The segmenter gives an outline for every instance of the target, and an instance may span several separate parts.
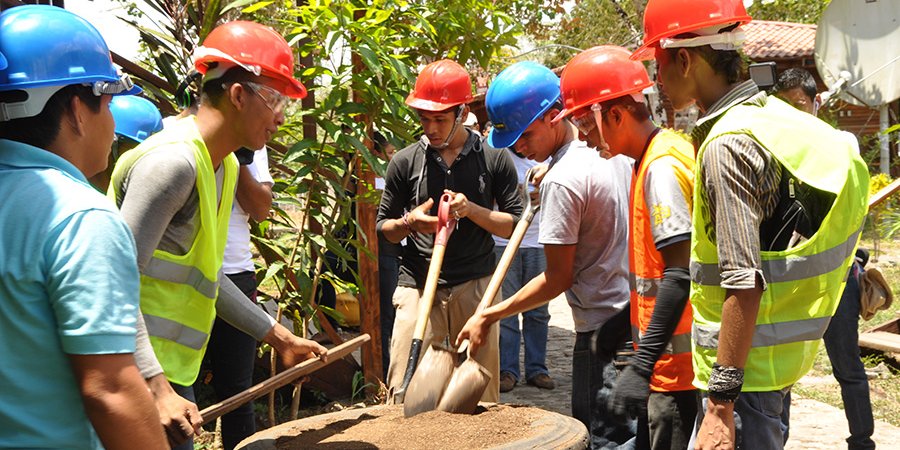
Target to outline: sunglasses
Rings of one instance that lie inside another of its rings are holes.
[[[601,104],[597,103],[590,106],[590,108],[584,108],[574,113],[568,117],[569,122],[573,124],[582,134],[587,135],[596,128],[598,123],[602,120],[602,109]]]
[[[276,114],[282,113],[288,103],[289,99],[274,88],[254,82],[246,81],[236,83],[240,84],[252,92],[262,100],[266,107]],[[228,84],[223,84],[222,86],[223,90],[228,88]]]

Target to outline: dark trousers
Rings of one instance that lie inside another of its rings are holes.
[[[380,320],[382,352],[383,375],[385,380],[387,379],[387,373],[390,360],[390,343],[392,334],[395,312],[392,301],[393,295],[398,283],[400,262],[399,256],[379,255],[379,282],[380,304]]]
[[[836,311],[823,337],[825,347],[833,368],[833,374],[840,385],[845,414],[848,421],[850,436],[847,440],[849,450],[866,449],[875,449],[875,443],[870,439],[874,431],[874,423],[869,392],[869,386],[864,365],[861,360],[858,342],[858,325],[860,310],[860,292],[858,278],[860,267],[855,262],[851,268],[845,288]]]
[[[664,392],[651,391],[648,401],[648,414],[638,418],[638,449],[669,450],[680,450],[687,449],[692,435],[699,402],[699,390],[687,390],[686,391]]]
[[[255,339],[221,320],[216,318],[205,357],[210,364],[213,375],[211,384],[219,401],[223,400],[251,387],[257,344]],[[255,432],[255,422],[253,402],[249,402],[222,417],[222,437],[223,447],[227,450],[231,450],[242,440]],[[256,300],[257,283],[254,272],[249,271],[227,275],[242,292],[252,300]]]
[[[622,423],[612,420],[607,405],[618,375],[615,363],[617,351],[632,347],[628,341],[629,325],[629,310],[626,308],[593,332],[577,332],[573,355],[572,416],[586,425],[590,433],[590,449],[633,449],[635,444],[636,421],[632,420]]]

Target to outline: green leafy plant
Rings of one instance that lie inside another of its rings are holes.
[[[357,371],[354,375],[352,385],[351,402],[356,402],[357,400],[361,400],[365,398],[365,393],[368,388],[374,386],[372,383],[366,383],[364,375],[361,371]]]
[[[146,56],[141,63],[175,87],[191,68],[190,56],[195,46],[220,22],[237,18],[262,22],[278,30],[297,50],[303,65],[296,68],[296,75],[309,89],[315,101],[288,106],[285,123],[270,144],[270,165],[275,181],[275,213],[269,220],[253,225],[252,233],[263,262],[257,277],[280,307],[279,314],[293,319],[297,333],[305,336],[308,320],[317,321],[318,312],[336,316],[335,312],[314,302],[321,282],[332,283],[337,290],[367,291],[359,282],[355,264],[358,257],[372,257],[367,248],[375,230],[362,229],[353,212],[356,205],[376,204],[378,197],[360,174],[368,170],[383,173],[385,164],[369,150],[369,137],[375,128],[383,132],[398,149],[413,141],[419,132],[418,121],[404,101],[422,64],[449,57],[476,71],[487,66],[503,46],[514,45],[523,26],[506,12],[514,1],[470,0],[435,2],[424,0],[311,0],[304,2],[239,0],[225,4],[217,0],[145,0],[130,7],[136,18],[123,19],[139,30]],[[143,83],[154,96],[172,102],[172,93]],[[137,15],[151,11],[161,17],[148,26]],[[318,321],[319,330],[328,323]]]

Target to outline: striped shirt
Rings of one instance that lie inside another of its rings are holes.
[[[772,215],[779,200],[779,185],[782,173],[782,167],[773,156],[747,134],[729,134],[715,139],[708,144],[700,165],[700,178],[701,194],[710,209],[711,229],[694,231],[712,233],[710,237],[717,245],[721,281],[720,286],[726,289],[750,289],[755,287],[758,278],[765,290],[766,282],[761,267],[760,224]],[[706,114],[699,121],[691,134],[698,149],[718,119],[732,107],[743,103],[763,105],[767,102],[767,94],[759,91],[754,82],[749,80],[738,85],[711,106]]]

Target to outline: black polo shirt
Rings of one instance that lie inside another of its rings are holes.
[[[480,135],[470,131],[469,137],[457,159],[448,167],[437,151],[420,141],[399,151],[389,163],[385,179],[385,186],[377,216],[377,230],[380,235],[383,223],[387,220],[400,218],[406,213],[431,198],[435,201],[430,215],[436,215],[440,198],[445,188],[465,194],[468,200],[488,209],[494,209],[511,214],[516,222],[522,213],[524,204],[517,190],[517,172],[508,152],[483,145]],[[449,239],[442,267],[439,286],[448,287],[493,274],[496,262],[493,252],[494,243],[491,234],[467,218],[462,218]],[[435,235],[413,233],[403,248],[398,285],[423,288],[431,258]]]

